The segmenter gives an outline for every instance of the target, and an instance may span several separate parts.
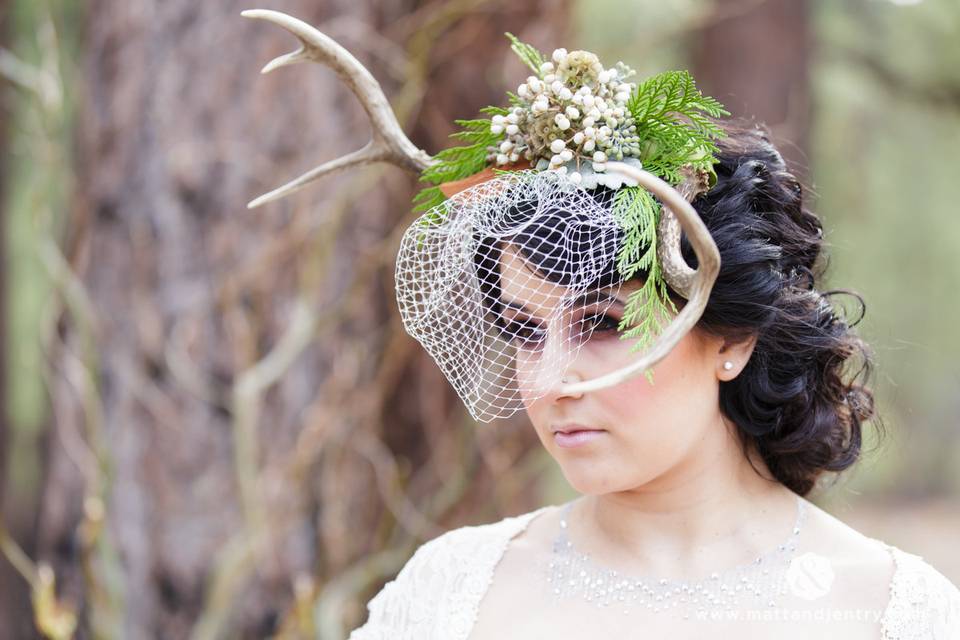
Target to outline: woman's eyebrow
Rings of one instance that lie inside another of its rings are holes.
[[[574,299],[571,304],[572,307],[581,307],[599,303],[608,303],[613,304],[618,303],[622,304],[621,300],[613,295],[597,291],[593,291],[581,295]],[[505,299],[501,297],[500,301],[505,306],[523,313],[531,317],[536,317],[527,308],[524,304],[513,300]]]

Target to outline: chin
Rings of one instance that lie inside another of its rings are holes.
[[[622,489],[614,480],[610,471],[598,469],[603,463],[596,460],[591,461],[585,460],[574,463],[560,463],[561,470],[565,478],[574,490],[583,495],[601,495]]]
[[[573,489],[583,495],[596,496],[633,490],[653,481],[663,470],[655,471],[648,468],[644,469],[631,465],[626,467],[611,460],[605,460],[599,457],[585,458],[577,460],[563,459],[556,460],[564,477]]]

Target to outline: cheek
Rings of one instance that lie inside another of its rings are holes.
[[[649,444],[650,439],[671,440],[668,434],[675,434],[682,442],[691,430],[685,426],[702,422],[707,414],[718,409],[718,384],[708,357],[694,338],[688,333],[673,350],[653,368],[653,384],[641,373],[613,387],[589,393],[572,403],[578,417],[603,423],[631,438],[637,437]],[[613,337],[590,341],[583,346],[570,369],[583,379],[595,378],[630,364],[638,355],[630,351],[632,342]],[[541,416],[549,417],[555,398],[533,396],[523,398],[523,403],[532,421],[536,424]],[[534,359],[516,361],[518,378],[524,378],[535,369]]]
[[[653,384],[641,373],[614,387],[595,392],[593,400],[609,415],[613,426],[619,424],[634,425],[644,431],[644,427],[661,427],[672,432],[682,429],[684,424],[692,424],[701,420],[703,412],[716,405],[717,385],[712,366],[696,341],[688,333],[663,361],[653,367]],[[630,343],[617,340],[612,343],[607,342],[590,346],[585,352],[590,358],[584,361],[585,374],[595,377],[629,364],[637,355],[628,351]]]
[[[713,414],[719,411],[717,382],[707,353],[691,338],[685,337],[669,355],[654,367],[653,384],[641,373],[613,387],[589,393],[577,399],[558,399],[547,396],[525,404],[528,416],[541,439],[560,464],[568,481],[581,493],[597,494],[641,485],[658,477],[677,464],[704,439],[704,429],[711,426]],[[554,447],[544,432],[544,425],[559,416],[571,416],[608,429],[611,437],[607,444],[590,455],[574,454]],[[615,340],[586,345],[572,368],[581,376],[593,378],[630,363],[636,356],[630,349],[630,342]]]
[[[528,387],[536,377],[538,369],[539,358],[535,352],[525,350],[521,349],[517,349],[514,355],[513,365],[518,384],[521,389]]]
[[[641,354],[631,351],[634,341],[621,339],[617,336],[606,336],[602,339],[591,341],[584,345],[577,363],[582,368],[584,373],[594,377],[631,365]],[[675,380],[679,381],[702,367],[703,356],[688,333],[659,363],[653,367],[655,384],[659,384],[661,378],[669,382]],[[652,387],[645,376],[640,374],[618,386],[635,390]]]

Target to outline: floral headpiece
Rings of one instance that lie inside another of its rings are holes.
[[[333,170],[383,160],[418,172],[427,185],[414,199],[414,210],[423,213],[404,235],[397,262],[397,296],[405,328],[431,352],[474,416],[482,421],[507,415],[561,379],[566,392],[582,392],[609,386],[650,367],[665,356],[701,315],[719,267],[719,253],[690,202],[715,183],[716,141],[724,132],[712,119],[728,114],[717,100],[701,95],[688,71],[668,71],[635,83],[633,70],[621,62],[608,70],[592,52],[556,49],[548,61],[539,51],[508,33],[512,49],[533,72],[509,97],[509,107],[487,106],[479,119],[455,121],[463,129],[452,136],[463,144],[429,156],[406,139],[378,84],[364,67],[340,45],[307,24],[277,11],[253,10],[243,15],[276,23],[297,36],[303,47],[266,65],[264,72],[291,63],[314,60],[334,68],[359,98],[374,125],[373,139],[364,149],[327,163],[250,203],[252,207],[288,194]],[[635,339],[634,349],[645,353],[631,365],[591,380],[570,383],[565,372],[595,328],[576,315],[573,303],[608,277],[613,267],[619,275],[616,286],[642,272],[645,284],[627,297],[617,329],[621,337]],[[564,343],[557,355],[547,350],[546,328],[533,342],[520,334],[515,321],[490,294],[491,283],[499,282],[501,249],[515,246],[545,279],[565,288],[540,324],[563,327]],[[685,264],[678,247],[682,228],[699,258],[696,271]],[[688,301],[679,313],[668,295],[668,286]],[[532,350],[538,350],[537,381],[529,378]],[[595,198],[600,187],[613,192],[610,198]],[[557,380],[538,379],[544,371]]]

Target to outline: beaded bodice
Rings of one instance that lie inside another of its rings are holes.
[[[557,603],[569,598],[581,599],[598,607],[617,609],[628,615],[633,609],[642,609],[674,618],[689,619],[724,610],[731,611],[741,606],[776,607],[780,597],[786,593],[786,576],[794,558],[806,511],[805,501],[796,496],[796,518],[787,537],[775,547],[748,562],[694,581],[674,580],[661,577],[632,575],[598,564],[588,555],[576,548],[569,534],[568,520],[573,501],[566,503],[561,510],[560,528],[553,545],[553,552],[545,569],[550,596]]]
[[[401,570],[396,579],[388,583],[368,604],[369,616],[367,622],[351,634],[349,640],[468,640],[477,619],[481,602],[493,580],[495,569],[511,539],[524,530],[532,519],[549,507],[485,525],[463,527],[446,533],[422,545]],[[960,590],[938,571],[919,556],[879,541],[893,557],[897,568],[889,585],[890,598],[882,616],[880,640],[960,640]]]

